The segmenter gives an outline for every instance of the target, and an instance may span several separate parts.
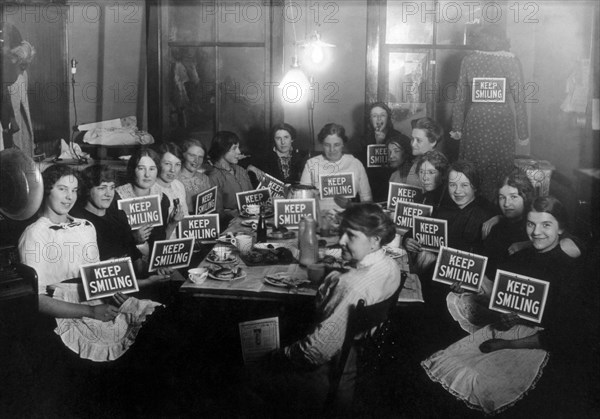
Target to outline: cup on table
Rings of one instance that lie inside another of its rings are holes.
[[[260,212],[260,205],[258,204],[248,204],[246,207],[246,213],[250,215],[258,215]]]
[[[213,251],[219,260],[225,260],[229,258],[232,252],[232,248],[228,246],[218,245],[213,247]],[[236,239],[235,238],[232,240],[232,244],[236,245],[235,244]]]
[[[325,276],[325,265],[321,263],[311,264],[307,266],[307,272],[308,278],[311,283],[320,284]]]
[[[237,248],[242,256],[247,255],[251,250],[253,245],[254,237],[248,234],[241,233],[236,235],[235,239],[235,243],[233,243]]]
[[[198,267],[200,268],[196,268],[190,269],[188,271],[188,277],[190,281],[196,284],[200,284],[204,282],[206,279],[208,275],[208,269],[204,267]]]

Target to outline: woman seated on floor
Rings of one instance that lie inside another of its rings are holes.
[[[343,249],[345,259],[356,261],[356,267],[343,274],[336,271],[330,273],[319,288],[317,296],[318,323],[308,335],[275,353],[256,371],[251,371],[249,375],[257,391],[269,403],[273,403],[276,414],[284,412],[309,414],[322,410],[329,386],[330,361],[340,352],[345,336],[350,306],[355,306],[363,298],[368,306],[389,298],[400,286],[400,269],[394,260],[386,256],[382,246],[390,242],[395,236],[395,226],[388,216],[376,204],[355,204],[344,211],[340,227],[340,244]],[[356,373],[355,354],[351,351],[337,397],[341,407],[349,407],[352,400]]]
[[[81,283],[64,283],[68,279],[79,278],[81,265],[99,262],[99,255],[95,229],[92,223],[85,220],[71,217],[68,213],[76,202],[79,183],[77,176],[70,167],[55,165],[43,171],[44,197],[38,219],[26,228],[19,240],[19,254],[22,262],[36,270],[38,277],[39,312],[56,318],[56,333],[67,347],[82,358],[100,362],[115,360],[124,354],[133,343],[136,335],[145,320],[160,304],[147,300],[141,300],[118,293],[105,301],[98,300],[82,301],[83,292]]]
[[[428,375],[469,406],[489,414],[497,413],[513,405],[535,386],[538,379],[547,372],[548,352],[558,356],[550,358],[550,383],[553,387],[558,383],[554,374],[555,369],[568,364],[569,360],[563,356],[569,351],[575,352],[574,344],[581,334],[581,322],[574,322],[575,313],[582,302],[577,296],[581,291],[578,281],[579,275],[574,275],[576,260],[565,253],[559,245],[560,237],[564,233],[567,219],[564,207],[555,197],[537,197],[527,213],[526,230],[533,246],[509,257],[499,268],[503,270],[549,282],[549,292],[541,324],[525,321],[513,313],[497,314],[497,321],[482,328],[445,349],[434,354],[421,363]]]

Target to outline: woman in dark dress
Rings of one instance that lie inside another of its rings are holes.
[[[301,152],[297,149],[294,149],[293,144],[296,139],[296,131],[294,127],[286,123],[281,123],[273,126],[271,130],[271,138],[274,144],[273,148],[264,155],[257,157],[253,157],[252,163],[247,168],[247,170],[254,173],[259,181],[263,179],[264,172],[287,184],[298,183],[307,158],[306,153]]]
[[[575,279],[576,260],[567,255],[559,245],[561,235],[565,232],[566,218],[565,208],[555,197],[537,197],[533,203],[527,216],[526,227],[532,246],[509,257],[506,262],[498,266],[503,270],[549,282],[549,293],[540,325],[520,319],[515,313],[499,314],[497,322],[486,326],[423,361],[422,365],[432,380],[439,382],[452,394],[466,403],[469,407],[482,410],[489,414],[497,413],[512,406],[534,387],[544,371],[543,385],[550,388],[558,386],[568,387],[569,383],[562,384],[556,375],[557,369],[568,365],[577,350],[582,350],[574,344],[581,335],[581,322],[573,321],[582,302],[577,296],[580,286]],[[549,352],[553,354],[548,368]],[[543,391],[536,391],[537,395],[542,395]]]

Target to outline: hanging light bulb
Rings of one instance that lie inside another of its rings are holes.
[[[316,64],[320,64],[323,61],[324,57],[324,53],[323,49],[320,45],[316,44],[318,45],[313,45],[311,54],[311,58],[312,62]]]
[[[282,95],[284,100],[289,103],[296,103],[306,99],[310,88],[310,83],[307,77],[301,69],[299,65],[297,56],[295,54],[292,58],[292,64],[290,69],[279,84],[278,88],[282,89]]]

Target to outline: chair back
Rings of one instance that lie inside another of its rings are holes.
[[[350,309],[346,332],[340,355],[336,363],[334,363],[330,376],[330,384],[328,393],[325,404],[325,410],[330,409],[333,405],[351,348],[357,335],[369,334],[375,328],[379,326],[386,321],[396,305],[400,293],[406,280],[406,273],[402,272],[400,285],[393,295],[385,300],[369,306],[365,306],[365,301],[361,298],[355,307]]]

